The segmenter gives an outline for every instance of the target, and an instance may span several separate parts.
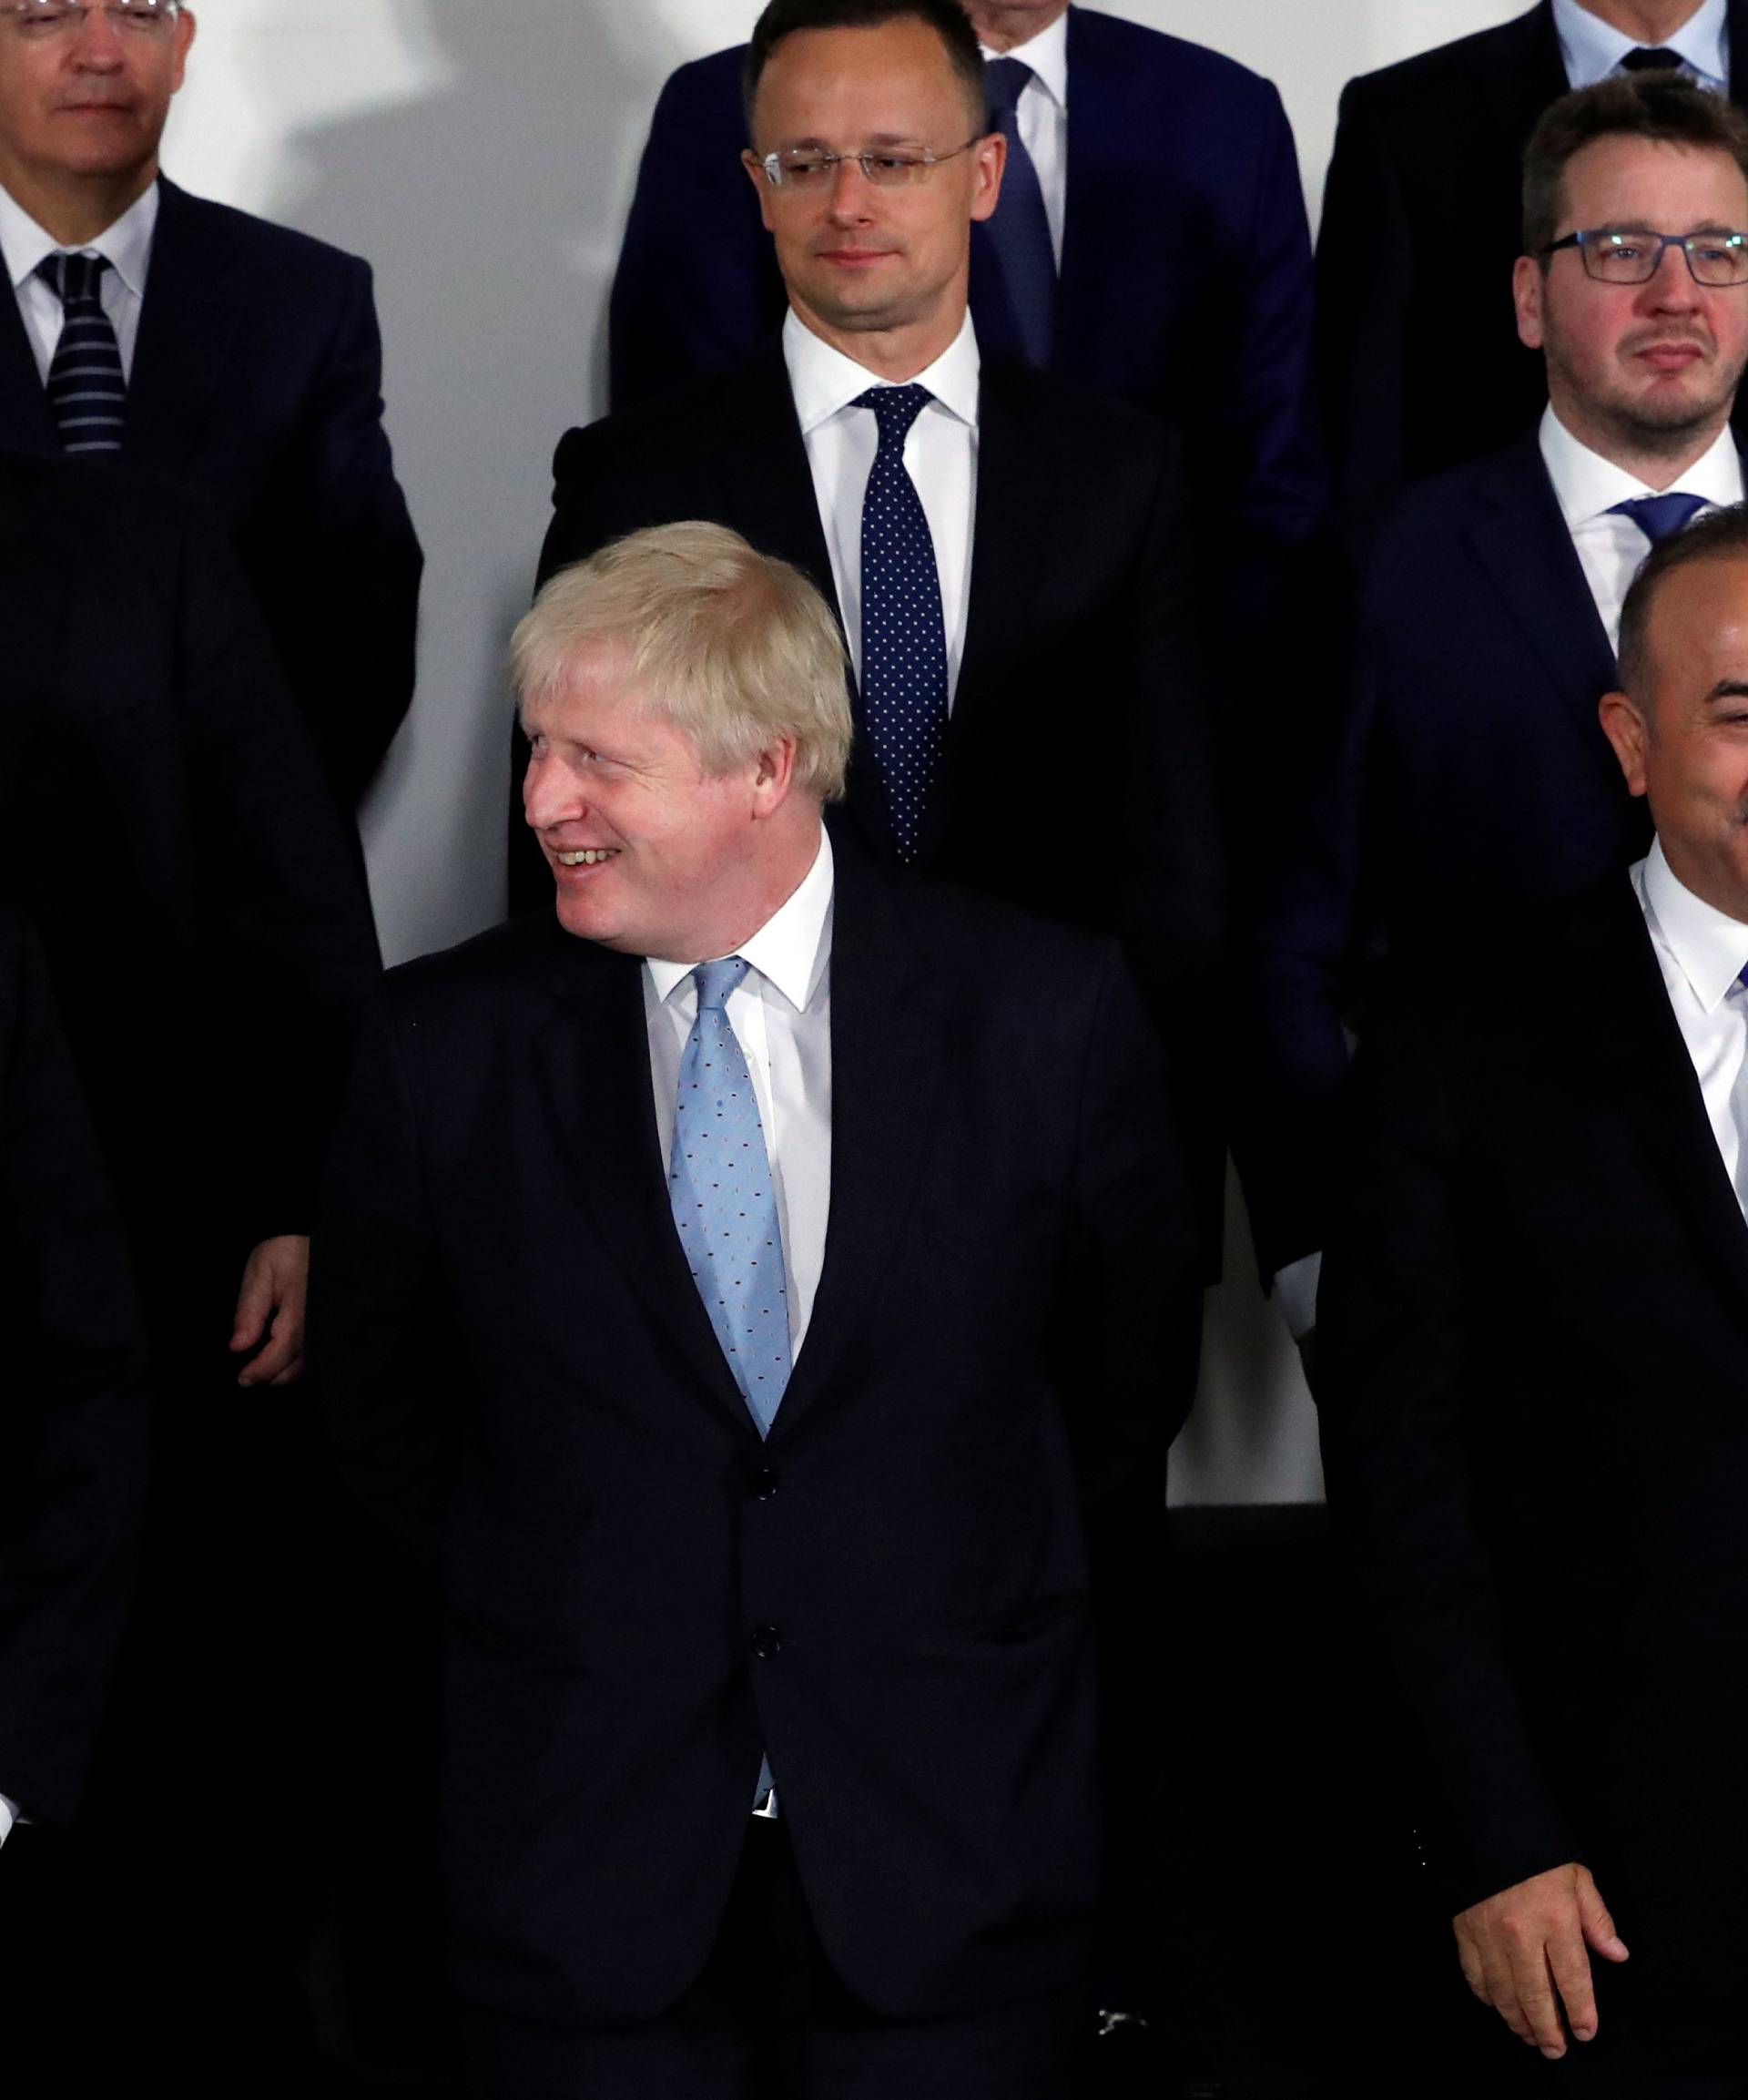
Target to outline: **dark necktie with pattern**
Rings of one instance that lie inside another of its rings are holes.
[[[65,317],[46,379],[46,395],[65,453],[113,453],[121,449],[127,392],[116,333],[100,301],[100,283],[109,262],[101,256],[58,252],[45,259],[37,271],[59,298]]]
[[[912,862],[920,853],[926,802],[939,766],[948,718],[948,678],[943,615],[934,547],[926,515],[903,459],[905,440],[917,416],[932,398],[925,388],[914,383],[869,389],[854,403],[870,409],[878,422],[878,449],[865,491],[861,534],[861,674],[859,692],[862,722],[884,790],[889,822],[901,860]]]
[[[1007,158],[997,210],[983,229],[984,242],[994,264],[992,285],[981,281],[977,322],[980,338],[989,348],[1011,352],[1036,369],[1048,369],[1053,350],[1058,282],[1047,211],[1037,171],[1019,133],[1019,99],[1034,75],[1019,58],[1002,57],[985,61],[984,72],[991,121],[1007,140]]]
[[[1630,50],[1619,62],[1621,69],[1631,73],[1669,70],[1680,68],[1686,63],[1679,53],[1665,47],[1641,47]]]
[[[1685,528],[1702,509],[1707,508],[1709,498],[1673,491],[1661,495],[1625,500],[1610,507],[1611,513],[1628,515],[1645,534],[1653,547]]]

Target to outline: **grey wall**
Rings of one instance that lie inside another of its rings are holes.
[[[759,9],[753,0],[195,0],[199,30],[166,148],[166,167],[188,187],[305,229],[372,260],[386,345],[388,424],[427,557],[420,693],[367,813],[366,837],[379,920],[391,961],[462,938],[499,915],[507,708],[497,670],[509,628],[524,605],[547,510],[550,453],[559,433],[605,406],[605,300],[649,111],[662,80],[676,64],[744,37]],[[1341,86],[1349,76],[1519,12],[1491,0],[1133,0],[1108,10],[1219,47],[1277,81],[1293,119],[1315,213]],[[1320,1493],[1314,1422],[1286,1334],[1252,1282],[1241,1215],[1234,1202],[1225,1284],[1212,1296],[1201,1397],[1174,1460],[1174,1501],[1300,1501]]]

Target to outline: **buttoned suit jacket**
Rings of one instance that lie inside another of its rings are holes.
[[[1358,1055],[1341,1208],[1324,1263],[1318,1392],[1332,1513],[1347,1535],[1405,1720],[1420,1791],[1417,1816],[1437,1892],[1450,1911],[1570,1859],[1588,1863],[1633,1954],[1627,1971],[1598,1963],[1602,2041],[1623,1994],[1682,2026],[1732,2021],[1748,1974],[1748,1938],[1735,1893],[1748,1860],[1748,1811],[1739,1778],[1748,1742],[1748,1680],[1738,1665],[1748,1621],[1748,1427],[1742,1366],[1748,1340],[1748,1237],[1630,879],[1618,872],[1514,931],[1492,912],[1479,919],[1472,952],[1449,951],[1416,976]]]
[[[1631,798],[1597,714],[1600,698],[1618,682],[1615,658],[1531,431],[1501,454],[1436,477],[1407,494],[1372,550],[1362,587],[1353,678],[1318,792],[1307,798],[1307,821],[1264,914],[1257,978],[1265,1075],[1246,1093],[1264,1106],[1241,1144],[1250,1208],[1266,1268],[1318,1248],[1326,1204],[1340,1175],[1337,1099],[1348,1063],[1347,1029],[1361,1027],[1386,957],[1469,939],[1479,918],[1514,917],[1529,901],[1568,894],[1645,852],[1651,834],[1643,803]]]
[[[1326,492],[1311,388],[1312,260],[1292,129],[1273,85],[1223,56],[1176,37],[1076,5],[1068,12],[1069,106],[1064,225],[1053,372],[1183,425],[1190,481],[1201,513],[1271,543],[1302,541],[1323,517]],[[734,369],[781,321],[787,301],[752,189],[737,160],[747,137],[741,96],[744,46],[685,65],[668,79],[656,106],[613,288],[609,319],[612,404],[624,409],[707,374]],[[972,312],[991,317],[991,255],[983,227],[973,227]]]
[[[133,1247],[148,1309],[185,1302],[198,1284],[217,1293],[214,1332],[222,1337],[245,1253],[263,1238],[309,1230],[320,1155],[345,1069],[356,1014],[379,974],[369,903],[353,852],[220,524],[178,490],[115,464],[0,455],[0,627],[6,637],[5,708],[0,719],[0,892],[32,915]]]
[[[1512,264],[1521,250],[1521,159],[1538,118],[1568,87],[1550,0],[1517,18],[1350,81],[1342,95],[1316,250],[1316,368],[1339,514],[1357,544],[1368,540],[1406,484],[1494,453],[1533,420],[1546,401],[1544,359],[1518,342],[1511,289]],[[1729,41],[1733,100],[1748,98],[1748,0],[1730,0]]]
[[[1218,1084],[1204,1014],[1217,1005],[1223,915],[1219,840],[1176,451],[1168,433],[1136,413],[1003,360],[983,361],[969,619],[942,770],[926,814],[920,865],[928,872],[1122,938],[1144,999],[1162,1025],[1210,1207],[1217,1211]],[[835,608],[836,586],[779,340],[736,371],[566,435],[556,452],[554,515],[541,558],[540,580],[629,530],[696,517],[724,525],[807,574]],[[511,786],[511,909],[530,910],[550,897],[550,876],[522,818],[520,790],[527,747],[518,737]],[[880,788],[859,739],[851,766],[849,808],[862,844],[887,862],[896,860]]]
[[[66,1821],[77,1809],[95,1744],[105,1689],[127,1597],[148,1472],[148,1396],[143,1331],[118,1216],[52,999],[40,948],[21,912],[0,903],[0,1327],[6,1343],[5,1465],[0,1472],[0,1788],[35,1820]]]
[[[379,765],[412,699],[421,556],[381,424],[381,352],[368,264],[307,236],[197,197],[160,178],[158,213],[128,389],[122,451],[127,461],[200,489],[230,530],[289,683],[340,805],[350,813]],[[22,317],[9,300],[0,302],[0,449],[55,456],[60,446]]]
[[[723,1916],[764,1748],[768,1752],[814,1922],[849,1988],[886,2015],[912,2019],[993,2005],[1081,1973],[1098,1871],[1088,1566],[1104,1510],[1156,1471],[1193,1389],[1200,1300],[1189,1207],[1160,1105],[1158,1050],[1111,945],[872,865],[839,828],[831,951],[832,1137],[829,1222],[813,1313],[769,1442],[760,1444],[679,1249],[657,1141],[640,963],[565,935],[550,909],[391,974],[335,1148],[311,1276],[311,1359],[345,1470],[371,1507],[442,1565],[445,1612],[447,1867],[459,1987],[472,2000],[555,2024],[633,2023],[656,2015],[698,1974]]]

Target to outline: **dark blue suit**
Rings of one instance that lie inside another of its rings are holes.
[[[339,800],[350,811],[381,761],[412,697],[417,596],[422,561],[381,426],[381,352],[368,264],[307,236],[187,193],[164,179],[129,386],[123,456],[203,492],[229,528],[317,753]],[[0,447],[54,457],[60,448],[25,325],[12,299],[0,299]]]
[[[1318,521],[1324,494],[1310,401],[1311,260],[1293,134],[1274,86],[1221,55],[1125,21],[1075,7],[1070,10],[1067,199],[1053,370],[1184,426],[1191,479],[1227,515],[1271,538],[1298,540]],[[666,84],[656,111],[612,293],[610,341],[612,404],[616,409],[741,362],[783,318],[784,293],[738,154],[747,141],[739,89],[744,46],[681,66]],[[972,314],[979,313],[984,229],[973,229]]]
[[[1251,1209],[1265,1265],[1272,1268],[1322,1245],[1322,1208],[1336,1179],[1334,1104],[1348,1063],[1344,1026],[1360,1020],[1384,950],[1453,942],[1489,921],[1506,924],[1525,898],[1562,896],[1641,855],[1650,842],[1643,805],[1631,800],[1597,717],[1598,699],[1616,682],[1616,663],[1531,432],[1505,452],[1432,479],[1408,493],[1379,537],[1362,589],[1354,678],[1326,790],[1265,925],[1261,967],[1266,1131],[1249,1139]]]

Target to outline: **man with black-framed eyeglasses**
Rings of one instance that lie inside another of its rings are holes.
[[[159,142],[195,39],[196,15],[179,0],[0,0],[0,252],[12,298],[0,297],[0,447],[99,461],[117,455],[203,490],[229,526],[337,803],[349,824],[411,701],[421,556],[381,424],[381,352],[368,265],[308,237],[187,193],[159,174]]]

